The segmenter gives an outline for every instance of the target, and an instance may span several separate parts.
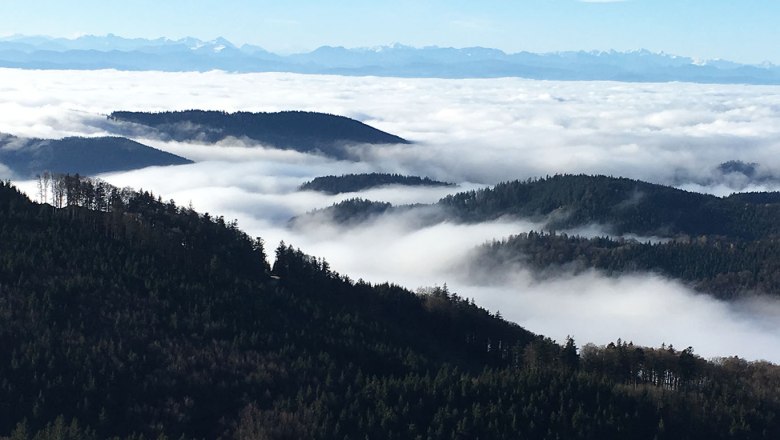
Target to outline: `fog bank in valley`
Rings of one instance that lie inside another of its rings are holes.
[[[437,179],[486,183],[557,173],[600,173],[682,185],[691,182],[706,186],[719,176],[713,170],[721,163],[734,159],[761,164],[760,173],[777,175],[780,144],[780,86],[705,85],[678,83],[650,84],[536,81],[515,78],[456,80],[325,76],[276,73],[254,74],[206,73],[26,71],[0,68],[3,90],[0,96],[0,132],[31,137],[54,137],[107,134],[104,115],[118,109],[147,111],[201,109],[256,111],[307,110],[346,115],[417,143],[409,146],[357,148],[371,168],[431,176]],[[727,184],[748,185],[731,178]],[[205,157],[202,150],[192,156]]]
[[[415,142],[411,145],[353,146],[361,162],[341,161],[256,145],[244,139],[228,139],[215,146],[159,141],[140,134],[133,139],[194,160],[195,164],[164,168],[152,168],[100,176],[114,185],[145,189],[185,206],[237,221],[250,235],[263,237],[271,250],[281,239],[326,260],[340,273],[374,282],[393,281],[410,288],[447,283],[450,289],[536,332],[561,340],[570,333],[580,343],[605,344],[618,338],[648,345],[672,344],[681,349],[690,345],[705,356],[737,355],[780,362],[780,332],[774,324],[780,316],[780,302],[763,298],[737,303],[723,303],[653,274],[634,274],[611,279],[593,271],[575,275],[564,273],[542,281],[520,266],[498,280],[473,279],[460,270],[473,246],[543,226],[519,218],[473,225],[421,225],[416,210],[379,218],[358,227],[343,228],[326,222],[289,229],[289,218],[354,197],[404,204],[433,203],[444,195],[505,181],[561,173],[594,173],[623,176],[724,195],[736,190],[779,189],[780,166],[780,87],[762,86],[531,81],[514,78],[482,80],[443,80],[272,74],[25,71],[0,68],[0,132],[29,137],[94,136],[112,134],[104,116],[114,110],[175,110],[196,108],[232,111],[311,110],[345,115]],[[386,172],[417,175],[458,183],[458,187],[417,188],[390,187],[334,196],[296,190],[300,184],[317,176],[368,172]],[[717,165],[730,160],[759,164],[754,176],[720,172]],[[31,182],[18,182],[34,198],[36,186]],[[582,234],[599,234],[598,228],[584,227]],[[11,175],[0,165],[0,178]]]

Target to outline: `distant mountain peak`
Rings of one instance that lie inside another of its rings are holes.
[[[389,45],[382,45],[370,47],[362,48],[358,50],[374,52],[380,53],[378,52],[384,52],[396,50],[414,50],[415,48],[411,46],[405,45],[398,42],[395,42]]]
[[[231,48],[229,49],[234,49],[237,47],[232,43],[223,37],[219,37],[215,39],[208,42],[214,52],[221,52],[226,49]]]

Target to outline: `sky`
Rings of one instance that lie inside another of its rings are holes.
[[[194,37],[207,40],[222,36],[237,44],[254,44],[279,53],[303,52],[324,45],[368,47],[398,43],[420,47],[430,45],[461,47],[478,46],[498,48],[508,52],[547,52],[571,50],[613,50],[626,51],[644,49],[703,59],[723,59],[752,64],[768,61],[780,65],[780,25],[780,2],[773,0],[406,0],[380,1],[350,0],[319,1],[311,0],[281,2],[258,0],[72,0],[5,0],[0,3],[0,35],[22,34],[73,37],[87,34],[102,35],[110,33],[126,37],[171,38]]]

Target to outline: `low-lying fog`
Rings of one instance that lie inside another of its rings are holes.
[[[506,220],[473,225],[444,224],[421,226],[414,211],[387,216],[358,227],[344,228],[326,223],[308,224],[291,230],[286,223],[291,217],[356,196],[398,204],[431,203],[450,193],[510,180],[560,173],[598,173],[624,176],[724,195],[736,190],[777,189],[780,166],[780,87],[718,85],[532,81],[513,78],[484,80],[407,79],[271,74],[25,71],[0,68],[0,132],[29,137],[97,136],[107,134],[104,115],[114,110],[170,110],[200,108],[233,111],[311,110],[346,115],[415,142],[411,145],[355,148],[363,161],[348,162],[249,145],[243,140],[228,140],[214,146],[158,141],[141,137],[136,140],[194,160],[196,164],[167,168],[152,168],[101,176],[114,185],[141,188],[201,211],[238,220],[241,228],[266,240],[270,252],[281,239],[330,262],[332,268],[355,279],[395,282],[411,288],[447,283],[450,289],[536,332],[560,341],[570,333],[580,345],[590,341],[601,345],[620,338],[646,345],[672,344],[681,349],[690,346],[706,357],[737,355],[780,362],[780,301],[762,298],[729,304],[696,293],[679,283],[649,274],[607,278],[595,272],[566,274],[541,282],[520,267],[501,280],[472,279],[459,269],[473,247],[490,240],[542,227],[524,220]],[[297,191],[298,185],[316,176],[375,171],[417,175],[458,183],[459,187],[429,188],[388,187],[335,196]],[[760,164],[754,177],[717,172],[718,165],[731,159]],[[18,182],[34,198],[34,183]],[[599,228],[587,227],[580,232],[595,235]],[[0,177],[11,175],[0,165]]]

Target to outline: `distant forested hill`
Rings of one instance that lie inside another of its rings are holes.
[[[746,200],[754,196],[737,196],[723,198],[625,178],[581,175],[558,175],[548,178],[502,183],[487,189],[460,193],[446,197],[439,202],[452,218],[467,222],[485,221],[507,215],[549,220],[548,229],[563,229],[592,224],[600,224],[617,234],[654,235],[664,237],[680,235],[716,235],[744,239],[753,239],[780,233],[780,224],[776,220],[780,214],[780,204],[761,204]]]
[[[479,247],[469,265],[475,275],[487,275],[495,277],[512,270],[514,264],[530,268],[539,276],[553,276],[563,270],[577,272],[587,269],[597,269],[609,275],[617,275],[634,272],[654,272],[692,284],[698,290],[729,300],[761,293],[780,296],[780,241],[776,238],[747,241],[705,236],[690,239],[653,243],[604,237],[588,238],[552,233],[529,232],[520,234]]]
[[[759,293],[780,295],[780,197],[777,193],[743,193],[722,197],[700,194],[635,180],[602,176],[562,175],[542,179],[502,183],[490,188],[447,196],[436,204],[424,206],[397,206],[364,200],[350,200],[298,217],[292,225],[305,221],[330,221],[350,226],[388,214],[415,211],[420,224],[433,224],[445,221],[470,223],[493,220],[505,216],[531,219],[544,223],[546,232],[518,235],[477,249],[472,266],[474,272],[499,274],[518,264],[538,270],[548,269],[554,272],[562,269],[578,271],[593,268],[612,274],[631,272],[656,272],[692,284],[699,290],[728,299]],[[573,229],[593,225],[613,235],[653,236],[666,239],[658,243],[644,243],[622,239],[573,237],[549,232]]]
[[[436,224],[448,220],[447,216],[443,215],[442,211],[434,206],[420,204],[396,206],[386,202],[379,202],[357,197],[341,201],[324,208],[314,210],[292,218],[288,223],[288,227],[306,227],[314,223],[330,223],[346,227],[353,227],[358,226],[362,223],[374,221],[386,214],[402,215],[407,214],[414,217],[415,223],[421,226]]]
[[[599,176],[564,176],[544,179],[500,184],[493,188],[448,196],[439,203],[446,208],[446,215],[467,222],[481,221],[509,215],[547,220],[546,230],[553,231],[595,224],[614,234],[634,234],[669,238],[666,242],[648,243],[606,238],[585,238],[545,233],[523,234],[479,248],[474,268],[493,268],[494,274],[517,263],[539,270],[579,270],[594,268],[612,274],[631,272],[656,272],[692,284],[699,290],[727,299],[756,294],[780,295],[780,222],[780,198],[777,193],[743,193],[721,198],[628,179]]]
[[[155,134],[164,138],[179,141],[217,142],[228,137],[247,138],[269,146],[311,153],[318,152],[328,156],[342,159],[351,157],[346,146],[358,144],[409,144],[406,140],[346,117],[323,113],[296,111],[287,111],[272,113],[262,113],[240,112],[230,113],[219,111],[187,110],[189,111],[162,112],[156,113],[118,111],[111,113],[109,120],[140,124],[154,129]]]
[[[354,192],[377,187],[391,185],[414,186],[455,186],[450,183],[433,180],[427,177],[407,176],[397,174],[375,173],[366,173],[362,174],[349,174],[338,176],[333,175],[318,177],[301,185],[299,189],[304,190],[316,191],[331,194],[336,194]]]
[[[372,201],[361,198],[352,198],[336,203],[326,208],[315,210],[293,218],[289,221],[288,225],[293,227],[304,226],[309,222],[316,222],[323,223],[332,222],[343,226],[354,225],[368,221],[377,217],[395,208],[389,203]]]
[[[248,237],[231,222],[163,202],[151,194],[120,190],[89,179],[61,176],[67,202],[60,208],[32,203],[8,183],[0,183],[0,418],[0,434],[16,439],[260,438],[432,438],[724,439],[729,438],[780,438],[780,371],[776,365],[730,358],[708,363],[688,349],[638,347],[620,340],[603,348],[587,344],[580,351],[570,338],[563,347],[508,322],[442,287],[426,288],[416,294],[391,284],[371,285],[334,272],[327,263],[282,243],[276,249],[273,267],[268,265],[262,240]]]
[[[546,229],[561,230],[596,224],[615,235],[632,234],[644,236],[672,237],[708,235],[750,240],[780,234],[780,204],[776,203],[780,197],[774,193],[747,193],[721,197],[685,191],[670,187],[625,178],[579,175],[557,175],[552,177],[500,183],[490,188],[463,192],[447,196],[431,207],[442,212],[432,220],[470,223],[494,220],[503,217],[527,218],[546,223]],[[357,217],[361,208],[372,209],[369,204],[351,207]],[[386,207],[388,213],[407,207]],[[337,217],[349,221],[346,215]]]
[[[188,159],[169,153],[120,137],[99,137],[93,138],[71,137],[56,140],[52,139],[28,139],[0,134],[0,162],[8,167],[17,175],[23,178],[29,178],[45,171],[54,173],[92,175],[105,172],[130,170],[152,166],[176,165],[193,163]]]

